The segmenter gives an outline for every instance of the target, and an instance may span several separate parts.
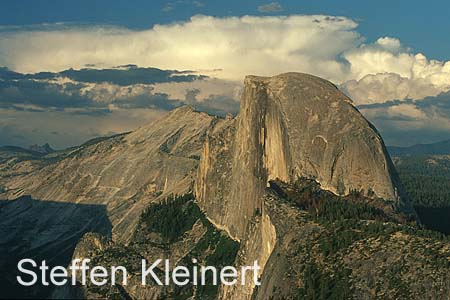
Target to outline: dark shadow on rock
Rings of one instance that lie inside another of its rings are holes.
[[[42,286],[40,276],[37,284],[27,288],[18,284],[16,277],[19,273],[17,269],[17,264],[21,259],[28,258],[35,260],[39,266],[44,259],[49,267],[60,265],[66,267],[70,262],[77,243],[86,232],[95,232],[111,238],[112,225],[107,217],[106,205],[82,204],[52,201],[46,201],[33,199],[29,196],[23,196],[15,200],[0,201],[0,298],[47,298],[54,287],[50,286]],[[38,273],[38,269],[32,269]]]

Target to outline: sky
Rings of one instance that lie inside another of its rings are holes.
[[[215,114],[237,113],[243,78],[246,74],[271,75],[291,71],[310,73],[330,80],[351,97],[358,108],[380,131],[388,145],[407,145],[450,139],[450,43],[445,41],[450,34],[450,1],[332,1],[328,0],[262,1],[202,1],[186,0],[164,1],[96,1],[2,0],[0,5],[0,145],[10,144],[23,146],[48,142],[57,149],[72,146],[94,137],[131,130],[163,115],[172,108],[187,104]]]
[[[2,0],[0,4],[0,26],[17,26],[60,23],[91,24],[107,24],[121,26],[134,29],[146,29],[158,24],[188,20],[192,15],[201,14],[216,16],[236,16],[262,14],[257,8],[272,1],[195,1],[123,0],[119,1],[103,0],[80,0],[74,1],[40,0],[35,1],[23,0]],[[448,13],[450,9],[450,2],[442,0],[421,1],[417,0],[403,1],[389,1],[385,0],[373,1],[342,0],[338,1],[322,0],[295,0],[279,2],[283,9],[282,14],[320,14],[345,16],[360,21],[360,32],[370,40],[374,40],[381,36],[387,35],[399,38],[406,44],[412,46],[419,52],[425,52],[431,57],[438,59],[446,59],[450,50],[450,43],[443,43],[442,39],[450,34],[450,21]],[[266,14],[277,15],[281,12],[275,11]]]
[[[218,1],[202,1],[120,0],[79,0],[75,1],[43,0],[1,0],[0,5],[0,26],[17,26],[61,23],[84,24],[106,24],[120,26],[133,29],[147,29],[157,24],[163,24],[188,20],[192,15],[201,14],[221,17],[225,16],[297,14],[320,14],[338,16],[345,16],[360,22],[359,32],[371,42],[382,36],[393,36],[399,38],[404,44],[414,48],[417,52],[425,52],[432,58],[441,60],[447,59],[450,52],[450,43],[445,43],[444,38],[450,36],[450,2],[445,0],[432,0],[428,1],[416,0],[383,0],[373,1],[341,0],[337,1],[325,0],[301,0],[279,1],[282,11],[262,12],[257,8],[273,2],[271,1],[246,1],[238,0]]]

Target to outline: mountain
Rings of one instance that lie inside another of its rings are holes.
[[[140,128],[133,132],[92,141],[72,150],[55,161],[30,174],[5,178],[0,182],[6,189],[5,198],[12,199],[25,195],[30,195],[35,199],[72,203],[105,205],[113,225],[113,233],[118,240],[126,240],[145,204],[172,194],[182,194],[189,191],[200,152],[208,128],[219,119],[203,113],[198,113],[186,106],[173,111],[164,119]]]
[[[208,138],[203,150],[197,183],[196,194],[200,203],[215,199],[211,209],[205,208],[221,225],[228,223],[239,228],[229,228],[230,232],[238,238],[245,233],[245,225],[238,220],[245,219],[257,209],[261,209],[261,203],[256,203],[263,193],[268,181],[277,178],[287,182],[293,182],[300,177],[314,178],[326,189],[338,194],[347,194],[353,190],[373,191],[379,197],[392,200],[406,210],[412,210],[380,136],[376,130],[357,110],[349,99],[328,81],[306,74],[288,73],[270,78],[252,76],[246,77],[244,94],[242,98],[240,113],[236,119],[231,119],[221,128],[216,129]],[[230,204],[229,210],[234,213],[228,215],[223,213],[225,202]],[[228,187],[221,193],[218,185]],[[251,206],[243,208],[240,203],[245,203]],[[239,208],[242,215],[236,214],[236,208]]]
[[[44,154],[46,154],[54,152],[55,150],[51,148],[51,146],[47,143],[43,145],[39,145],[35,144],[30,146],[29,148],[31,151],[38,152]]]
[[[447,299],[450,292],[450,242],[446,236],[422,228],[378,132],[358,111],[350,100],[328,81],[307,74],[287,73],[272,77],[247,76],[238,117],[219,118],[185,107],[177,108],[162,118],[128,133],[92,141],[50,158],[10,160],[0,174],[0,248],[0,279],[10,297],[56,298],[181,299]],[[129,285],[103,286],[21,287],[14,284],[15,264],[20,257],[47,259],[51,265],[66,264],[73,258],[88,257],[102,266],[125,265],[130,272]],[[252,265],[256,259],[261,267],[259,274],[260,287],[247,280],[245,285],[214,286],[208,276],[206,286],[189,284],[185,287],[149,285],[141,287],[139,275],[141,258],[153,261],[158,258],[170,258],[172,264],[193,267],[193,257],[201,265],[228,266]]]
[[[195,189],[198,202],[212,221],[244,244],[240,253],[240,264],[244,265],[257,260],[263,265],[267,262],[274,248],[283,237],[277,235],[277,229],[272,220],[280,217],[268,214],[264,199],[268,197],[266,188],[270,180],[278,179],[293,184],[300,178],[314,178],[323,188],[344,196],[354,190],[368,192],[391,201],[401,210],[413,214],[413,210],[401,186],[380,135],[356,109],[348,98],[329,82],[307,74],[288,73],[269,78],[265,77],[249,76],[245,79],[245,87],[239,117],[230,120],[223,126],[212,131],[203,148]],[[236,297],[250,298],[254,290],[253,286],[239,287],[224,291],[222,299],[232,299]]]
[[[417,144],[412,146],[406,147],[396,147],[392,146],[388,147],[389,152],[392,156],[415,155],[450,155],[450,140],[446,140],[438,142],[429,144]]]
[[[2,146],[0,149],[0,182],[1,182],[3,178],[9,178],[13,176],[22,175],[30,173],[35,170],[42,168],[46,164],[43,153],[38,152],[23,148],[14,146]],[[0,183],[0,191],[2,187]]]
[[[25,157],[29,157],[27,158],[34,157],[39,157],[43,154],[32,149],[26,149],[21,147],[15,146],[1,146],[0,149],[0,154],[2,159],[16,157],[14,158]]]
[[[199,156],[208,128],[220,120],[206,114],[193,111],[191,107],[183,107],[173,111],[163,119],[146,125],[132,132],[91,141],[51,159],[41,159],[8,161],[2,170],[0,180],[0,195],[4,206],[0,211],[2,232],[8,232],[0,236],[0,242],[6,250],[1,260],[5,263],[16,261],[20,257],[46,258],[56,264],[61,261],[68,262],[80,238],[79,234],[94,230],[117,243],[128,244],[139,225],[140,216],[150,203],[161,202],[171,195],[182,195],[190,191],[199,160]],[[24,297],[47,297],[49,292],[47,287],[38,286],[33,289],[25,289],[20,286],[14,286],[15,276],[8,275],[13,282],[12,292]],[[67,249],[61,253],[58,260],[53,259],[56,249]],[[146,297],[145,290],[140,290],[136,296]],[[205,227],[198,225],[199,233],[204,233]],[[23,197],[28,195],[32,197],[25,202]],[[90,207],[89,214],[82,215]],[[86,216],[90,217],[92,221],[86,221]],[[32,226],[33,220],[40,220]],[[23,223],[30,226],[16,226]],[[59,203],[56,210],[52,208]],[[164,243],[161,248],[166,249]],[[161,253],[161,249],[154,254]]]

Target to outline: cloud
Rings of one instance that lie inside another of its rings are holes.
[[[77,70],[72,68],[59,72],[40,72],[33,74],[22,74],[11,70],[5,67],[0,67],[0,79],[7,80],[29,79],[36,80],[55,79],[63,77],[79,82],[101,83],[104,82],[125,86],[133,84],[149,84],[171,82],[191,82],[195,80],[207,79],[207,76],[195,74],[191,71],[166,70],[150,67],[145,68],[130,64],[107,69],[94,69],[92,64],[90,68],[84,68]]]
[[[239,105],[240,103],[233,98],[228,97],[225,95],[218,95],[210,94],[207,99],[199,100],[197,97],[201,94],[201,90],[195,88],[186,91],[185,99],[185,103],[191,105],[196,109],[200,111],[204,111],[212,114],[222,116],[226,116],[229,112],[233,115],[237,114],[239,110]]]
[[[196,8],[202,8],[206,5],[204,3],[200,1],[182,0],[176,0],[178,1],[174,1],[168,2],[163,6],[162,11],[167,13],[173,11],[176,7],[181,5],[188,6],[193,6]]]
[[[32,73],[45,70],[56,72],[71,68],[80,69],[87,65],[94,65],[99,69],[131,64],[168,70],[214,70],[214,77],[241,82],[246,74],[272,75],[290,71],[311,73],[345,86],[348,91],[355,94],[359,103],[379,102],[394,96],[398,98],[418,98],[450,90],[450,62],[433,60],[402,45],[400,40],[390,37],[382,37],[372,43],[367,43],[357,30],[358,23],[346,17],[315,15],[218,17],[197,15],[187,21],[155,26],[147,30],[131,30],[126,28],[93,26],[52,26],[47,29],[2,31],[0,35],[0,64],[22,73]],[[379,87],[381,83],[390,89],[401,81],[402,89],[397,94],[387,93]],[[99,76],[95,71],[91,71],[93,76]],[[110,76],[115,76],[113,71],[108,71]],[[75,72],[69,76],[78,76]],[[135,72],[140,72],[138,67]]]
[[[365,76],[359,80],[351,80],[340,85],[340,88],[358,104],[383,103],[395,99],[420,99],[429,96],[435,96],[447,89],[446,85],[442,86],[436,85],[423,78],[410,79],[395,73],[380,73],[376,74],[370,74]]]
[[[158,118],[164,115],[166,111],[153,109],[118,109],[103,115],[75,114],[64,111],[46,111],[39,113],[6,109],[0,109],[0,145],[17,145],[25,147],[34,144],[41,144],[47,142],[53,147],[59,149],[79,145],[94,137],[107,136],[122,132],[130,131],[135,129],[140,126]]]
[[[174,10],[174,5],[171,3],[167,3],[162,9],[163,12],[170,12]]]
[[[382,103],[369,104],[360,106],[359,109],[381,132],[387,144],[394,145],[410,145],[418,143],[424,143],[433,142],[450,138],[450,92],[446,92],[433,97],[426,97],[422,99],[401,101],[399,100]]]
[[[61,89],[59,85],[27,79],[21,79],[23,80],[0,81],[0,107],[19,107],[16,105],[33,105],[41,107],[52,107],[56,109],[61,109],[65,107],[76,107],[97,106],[92,101],[78,93],[74,93],[73,90],[77,88],[76,84],[67,85],[66,90]]]
[[[5,108],[23,112],[57,109],[80,114],[104,114],[115,110],[166,109],[185,103],[191,103],[198,108],[221,114],[236,111],[243,77],[248,74],[271,75],[291,71],[310,73],[333,81],[359,105],[363,113],[378,126],[391,143],[403,139],[401,133],[411,130],[418,133],[418,138],[427,138],[424,130],[442,133],[449,129],[446,124],[450,114],[448,102],[443,95],[450,90],[450,62],[433,60],[402,44],[401,40],[391,37],[382,37],[374,41],[367,41],[357,32],[358,23],[346,17],[315,15],[216,17],[197,15],[187,21],[155,26],[146,30],[136,30],[107,26],[53,26],[0,31],[0,64],[10,68],[0,70],[0,75],[4,80],[0,82],[0,105]],[[88,64],[92,69],[83,70]]]
[[[236,113],[239,106],[237,98],[242,86],[235,83],[198,75],[191,75],[189,71],[175,71],[123,66],[115,69],[95,70],[86,69],[78,70],[71,69],[57,73],[24,74],[11,71],[5,68],[0,69],[0,145],[9,144],[25,146],[32,144],[41,144],[47,142],[59,148],[73,146],[94,137],[114,134],[135,129],[170,110],[182,105],[189,104],[199,110],[224,116],[228,112]]]
[[[201,8],[205,6],[205,4],[203,2],[199,1],[193,1],[194,6],[198,8]]]
[[[56,73],[21,74],[4,69],[0,70],[0,107],[14,109],[23,111],[62,110],[72,109],[73,113],[94,114],[103,114],[115,106],[123,108],[149,108],[169,110],[179,106],[184,103],[176,99],[170,99],[167,94],[160,92],[154,92],[153,83],[172,83],[190,82],[197,80],[202,80],[205,76],[188,75],[184,72],[161,70],[153,68],[121,67],[121,69],[92,70],[88,69],[76,70],[72,69]]]
[[[359,45],[361,41],[360,35],[355,31],[357,24],[348,18],[324,16],[286,16],[258,17],[252,16],[219,18],[199,15],[192,17],[189,21],[163,25],[157,25],[148,30],[132,30],[114,27],[79,27],[44,30],[4,32],[0,33],[0,64],[22,73],[32,73],[45,70],[56,72],[70,68],[81,69],[87,64],[92,64],[99,68],[110,68],[117,65],[134,64],[145,67],[156,67],[160,69],[205,70],[222,69],[217,74],[218,78],[241,81],[246,74],[271,75],[288,71],[299,71],[311,73],[337,81],[345,80],[348,64],[338,59],[342,53]]]
[[[243,89],[242,84],[238,82],[214,78],[207,78],[203,80],[198,80],[191,82],[180,82],[160,83],[153,85],[155,93],[162,93],[167,94],[169,98],[176,99],[183,99],[183,102],[192,106],[197,110],[206,112],[217,115],[224,116],[228,113],[236,115],[239,110],[240,100]]]
[[[201,102],[206,101],[213,95],[221,95],[228,98],[233,99],[238,102],[241,96],[243,86],[242,83],[238,82],[213,78],[208,78],[204,80],[198,80],[191,82],[180,82],[158,83],[153,85],[154,91],[156,93],[162,93],[166,94],[173,99],[185,99],[187,102],[186,95],[190,90],[197,90],[196,99]]]
[[[113,69],[85,69],[77,70],[71,69],[60,72],[56,76],[66,77],[79,82],[92,82],[96,83],[103,82],[107,82],[123,86],[140,83],[145,84],[149,84],[167,82],[187,82],[204,79],[204,76],[189,74],[186,71],[182,72],[174,70],[163,70],[155,68],[141,68],[134,65],[127,65],[125,66],[117,67]]]
[[[354,49],[351,49],[343,53],[343,58],[350,64],[349,75],[354,78],[343,84],[343,88],[360,103],[382,102],[391,99],[418,99],[428,96],[434,96],[442,92],[450,90],[450,61],[445,62],[434,60],[430,60],[420,53],[415,54],[401,45],[400,40],[392,38],[385,37],[378,39],[374,44],[364,44]]]
[[[264,13],[275,13],[283,11],[283,8],[279,2],[271,2],[271,3],[263,5],[258,6],[257,9],[259,12]]]

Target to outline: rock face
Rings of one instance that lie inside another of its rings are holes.
[[[287,73],[272,78],[247,76],[239,115],[235,118],[222,119],[193,111],[189,106],[176,109],[160,120],[142,127],[133,132],[90,142],[69,151],[31,159],[14,159],[5,153],[0,163],[0,199],[11,200],[26,195],[32,195],[19,201],[1,201],[0,212],[3,233],[0,237],[0,243],[9,245],[2,257],[8,257],[14,250],[17,256],[33,253],[36,257],[53,255],[61,246],[76,257],[83,257],[96,251],[99,260],[108,259],[115,253],[118,258],[131,261],[143,256],[151,258],[164,253],[178,261],[200,255],[207,261],[216,253],[218,261],[223,265],[232,259],[237,266],[252,265],[255,259],[262,268],[259,274],[265,284],[257,289],[251,280],[245,285],[223,286],[213,294],[221,299],[265,299],[276,294],[272,287],[280,287],[285,275],[280,267],[297,262],[291,257],[282,256],[286,249],[294,254],[304,233],[324,231],[322,227],[309,220],[297,209],[279,204],[268,188],[269,181],[277,179],[287,185],[296,183],[301,176],[314,179],[325,189],[337,194],[347,194],[353,190],[363,191],[373,197],[383,198],[397,209],[406,213],[414,213],[404,194],[382,140],[371,124],[359,113],[350,100],[328,81],[309,75],[296,73]],[[155,246],[161,233],[150,231],[140,218],[145,209],[174,195],[182,195],[194,189],[195,198],[180,207],[194,205],[198,211],[194,224],[184,228],[179,241]],[[137,283],[122,291],[107,291],[124,297],[155,298],[166,293],[183,294],[175,289],[166,291],[154,287],[144,290]],[[75,293],[59,288],[55,297],[60,298]],[[20,228],[15,225],[15,220],[33,220]],[[296,293],[294,288],[286,288],[286,297]],[[228,257],[220,251],[228,253],[231,248],[238,254]],[[192,289],[198,296],[199,290]]]
[[[48,154],[54,152],[55,150],[51,148],[51,146],[47,143],[43,144],[45,145],[39,145],[35,144],[30,146],[29,149],[29,150],[37,152],[43,154]]]
[[[277,178],[285,182],[294,182],[300,177],[314,178],[321,184],[322,188],[338,194],[347,194],[352,190],[372,191],[379,197],[393,201],[400,207],[408,211],[412,211],[381,138],[377,131],[354,107],[351,100],[329,82],[311,75],[296,73],[288,73],[269,78],[265,77],[249,76],[245,79],[245,90],[242,100],[240,114],[219,132],[213,132],[204,146],[196,188],[198,199],[204,206],[210,217],[218,224],[227,227],[233,235],[239,238],[246,234],[247,220],[258,211],[262,210],[262,196],[269,180]],[[220,170],[222,179],[215,175]]]
[[[324,189],[344,195],[353,190],[372,192],[377,196],[392,201],[399,208],[407,212],[414,212],[404,195],[391,161],[380,136],[373,126],[360,114],[349,99],[328,81],[309,75],[297,73],[288,73],[272,77],[247,76],[239,114],[236,120],[229,120],[210,132],[203,149],[195,190],[198,202],[214,224],[226,230],[243,244],[240,254],[240,263],[251,263],[255,258],[264,266],[272,251],[276,241],[275,229],[264,207],[264,198],[269,180],[276,179],[293,183],[300,177],[315,178]],[[250,297],[254,287],[249,286],[225,293],[224,299],[238,297],[245,299]]]
[[[141,211],[150,203],[164,198],[169,194],[184,194],[191,188],[200,153],[208,128],[217,122],[217,118],[193,111],[191,107],[183,107],[173,111],[161,120],[146,125],[129,134],[125,134],[83,145],[75,149],[63,158],[29,174],[7,178],[2,183],[4,191],[0,198],[14,199],[22,195],[30,195],[37,200],[82,204],[104,205],[113,228],[113,238],[125,242],[132,233]]]
[[[97,232],[119,243],[128,244],[133,236],[142,211],[152,203],[158,202],[173,194],[183,195],[192,189],[195,172],[199,162],[199,154],[205,139],[207,130],[217,122],[218,118],[194,111],[188,107],[182,107],[171,112],[162,119],[144,126],[131,133],[91,141],[58,156],[44,157],[8,155],[6,148],[0,160],[0,225],[1,265],[0,280],[11,277],[10,297],[16,296],[41,298],[49,296],[44,287],[37,292],[15,286],[15,277],[8,272],[15,269],[19,257],[33,257],[47,259],[58,265],[67,265],[79,240],[86,232]]]

